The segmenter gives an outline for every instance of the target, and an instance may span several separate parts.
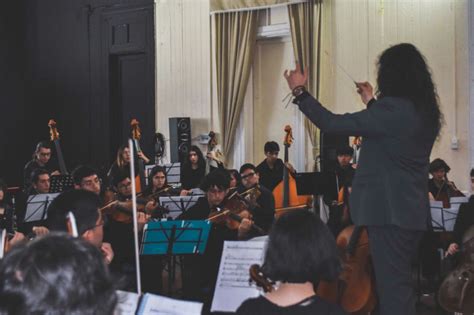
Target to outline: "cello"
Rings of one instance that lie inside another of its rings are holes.
[[[275,187],[273,191],[273,195],[275,200],[275,209],[276,217],[278,217],[284,213],[293,209],[305,209],[304,205],[310,204],[311,200],[311,196],[301,196],[297,194],[296,180],[289,171],[286,165],[283,169],[283,178],[281,182]],[[284,156],[284,161],[285,165],[289,162],[289,148],[293,142],[292,129],[290,125],[286,125],[284,130],[285,132],[284,145],[285,149]]]
[[[67,175],[68,173],[64,160],[64,159],[60,145],[59,137],[59,133],[57,129],[55,120],[51,119],[50,119],[48,123],[48,127],[50,128],[50,137],[52,142],[54,142],[56,150],[60,171],[62,175]]]
[[[137,162],[138,166],[138,173],[135,178],[136,190],[139,194],[142,190],[144,190],[146,186],[145,167],[144,162],[142,159],[138,158]],[[141,131],[140,129],[138,120],[134,119],[132,119],[130,124],[131,124],[132,131],[131,129],[133,143],[136,149],[137,155],[142,152],[141,148],[140,147],[139,141],[141,138]]]

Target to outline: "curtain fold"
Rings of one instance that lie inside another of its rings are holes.
[[[299,63],[302,69],[308,67],[309,71],[309,75],[307,87],[310,93],[317,98],[319,98],[320,86],[321,41],[322,33],[321,29],[322,21],[322,0],[308,0],[307,2],[289,5],[288,9],[293,48],[296,61]],[[312,151],[314,162],[314,170],[317,170],[316,158],[320,155],[319,140],[319,129],[305,117],[305,128],[308,133],[312,146]]]
[[[236,12],[222,13],[214,15],[215,21],[216,65],[217,83],[217,90],[218,112],[222,138],[222,146],[224,157],[230,157],[233,146],[236,131],[242,109],[254,55],[258,22],[258,11],[240,11]]]

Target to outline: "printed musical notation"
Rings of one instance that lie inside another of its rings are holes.
[[[242,302],[249,298],[256,297],[261,293],[249,280],[249,269],[252,264],[262,264],[263,260],[264,250],[266,243],[264,239],[257,241],[227,241],[225,242],[218,275],[211,311],[235,312]]]

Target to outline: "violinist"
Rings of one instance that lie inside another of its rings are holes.
[[[320,280],[332,281],[336,279],[341,269],[335,241],[325,224],[311,212],[305,210],[284,214],[276,221],[270,232],[263,265],[261,269],[263,281],[270,279],[277,284],[272,291],[258,297],[246,300],[237,310],[237,314],[255,315],[260,314],[306,314],[339,315],[346,314],[341,307],[330,303],[318,297],[314,288]]]
[[[100,199],[96,193],[84,190],[71,190],[62,193],[53,201],[48,209],[48,213],[47,224],[49,231],[68,231],[67,222],[67,213],[72,212],[75,218],[79,236],[95,246],[102,252],[105,264],[109,264],[113,261],[114,253],[111,244],[103,242],[103,232],[104,221],[101,212],[99,211],[100,203]]]
[[[181,167],[181,177],[180,179],[183,189],[188,190],[199,187],[205,175],[206,169],[206,159],[205,161],[202,151],[198,147],[193,145],[191,147],[186,159]]]
[[[31,184],[30,188],[27,193],[29,195],[44,194],[49,193],[50,187],[50,178],[49,171],[45,169],[41,168],[36,168],[31,174]]]
[[[128,145],[123,145],[118,149],[116,159],[110,168],[107,175],[108,177],[109,184],[113,184],[115,181],[115,177],[119,175],[119,173],[128,172],[126,173],[130,174],[130,167],[129,167],[131,159],[130,152]],[[145,164],[148,164],[150,161],[148,157],[141,151],[137,153],[138,158],[144,161]],[[137,167],[134,168],[137,169]]]
[[[223,247],[224,240],[237,240],[240,233],[245,234],[250,228],[250,219],[243,219],[239,226],[238,230],[229,229],[225,224],[212,224],[207,246],[203,255],[185,257],[183,264],[183,287],[185,299],[197,300],[205,302],[210,302],[213,294]],[[203,197],[199,198],[196,204],[178,217],[178,220],[205,220],[217,207],[224,207],[223,203],[229,190],[230,177],[227,171],[221,170],[216,170],[205,176],[201,188],[207,194]]]
[[[453,182],[448,180],[447,175],[451,169],[448,165],[443,159],[437,158],[431,162],[429,167],[429,171],[432,176],[428,183],[429,191],[436,201],[443,201],[443,208],[449,208],[450,206],[449,199],[452,197],[464,196],[456,187]]]
[[[250,210],[255,223],[265,231],[268,232],[273,222],[275,214],[275,203],[273,194],[265,187],[259,184],[260,177],[256,167],[253,164],[247,163],[241,166],[240,171],[241,181],[242,185],[238,189],[239,193],[255,188],[258,190],[258,196],[255,201]],[[246,237],[253,236],[257,236],[255,235],[249,235]]]
[[[51,147],[48,141],[40,141],[37,145],[32,158],[24,167],[24,192],[28,191],[31,185],[31,177],[33,171],[39,168],[45,169],[52,175],[59,175],[60,173],[52,165],[50,161],[51,157]]]
[[[101,182],[97,174],[96,170],[88,166],[80,165],[73,171],[72,175],[74,183],[74,188],[77,189],[86,190],[94,193],[99,196],[101,192]]]
[[[241,183],[241,177],[239,171],[235,169],[231,169],[227,171],[229,172],[231,178],[230,185],[230,189],[238,187]]]
[[[474,195],[471,195],[469,199],[468,203],[461,204],[455,223],[453,232],[454,236],[454,240],[449,246],[447,250],[447,254],[454,255],[459,252],[463,237],[465,233],[470,227],[474,225]],[[471,181],[471,191],[474,191],[474,169],[471,169],[470,173]]]

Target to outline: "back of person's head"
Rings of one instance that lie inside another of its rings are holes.
[[[45,174],[49,175],[49,171],[43,168],[36,168],[38,169],[34,169],[31,174],[31,182],[33,183],[37,183],[38,181],[40,176]]]
[[[253,164],[249,163],[247,163],[243,164],[240,168],[240,171],[239,169],[240,174],[242,174],[247,170],[249,169],[254,171],[257,172],[257,170],[255,166]]]
[[[89,166],[83,165],[79,165],[81,166],[76,167],[72,173],[73,180],[75,185],[80,185],[83,179],[90,176],[98,174],[97,170]]]
[[[200,186],[201,189],[205,192],[207,192],[210,188],[215,187],[222,190],[226,190],[229,189],[230,185],[230,179],[231,181],[230,174],[225,170],[218,169],[211,172],[204,177],[203,181]]]
[[[451,169],[447,163],[443,160],[439,158],[436,158],[430,163],[429,168],[429,172],[432,173],[433,173],[439,170],[444,170],[447,174]]]
[[[12,248],[0,263],[0,314],[47,314],[51,315],[70,314],[113,314],[117,301],[114,284],[99,250],[92,245],[78,238],[72,238],[64,234],[56,234],[52,234]]]
[[[94,228],[99,218],[98,210],[100,206],[100,200],[98,196],[90,191],[82,190],[71,190],[62,193],[54,199],[48,209],[47,226],[52,231],[67,231],[67,220],[66,220],[68,212],[72,212],[76,220],[79,235],[81,235],[88,230]]]
[[[269,141],[265,143],[264,148],[264,152],[265,154],[269,152],[272,153],[281,151],[280,150],[278,143],[274,141]]]
[[[336,154],[337,156],[342,155],[347,155],[352,156],[354,152],[354,149],[348,145],[344,145],[346,146],[341,146],[336,149]]]
[[[442,120],[442,115],[439,108],[439,101],[435,85],[432,80],[431,74],[428,66],[423,56],[414,45],[407,43],[404,43],[392,46],[384,51],[379,58],[378,65],[378,72],[377,81],[379,98],[384,97],[399,97],[411,100],[414,104],[418,112],[422,113],[424,120],[428,126],[438,133],[441,128]]]
[[[336,279],[341,269],[340,261],[338,255],[335,240],[328,228],[317,216],[307,210],[293,212],[283,215],[274,223],[271,229],[262,270],[265,276],[275,281],[291,283],[300,283],[311,282],[315,284],[320,280],[332,281]]]

